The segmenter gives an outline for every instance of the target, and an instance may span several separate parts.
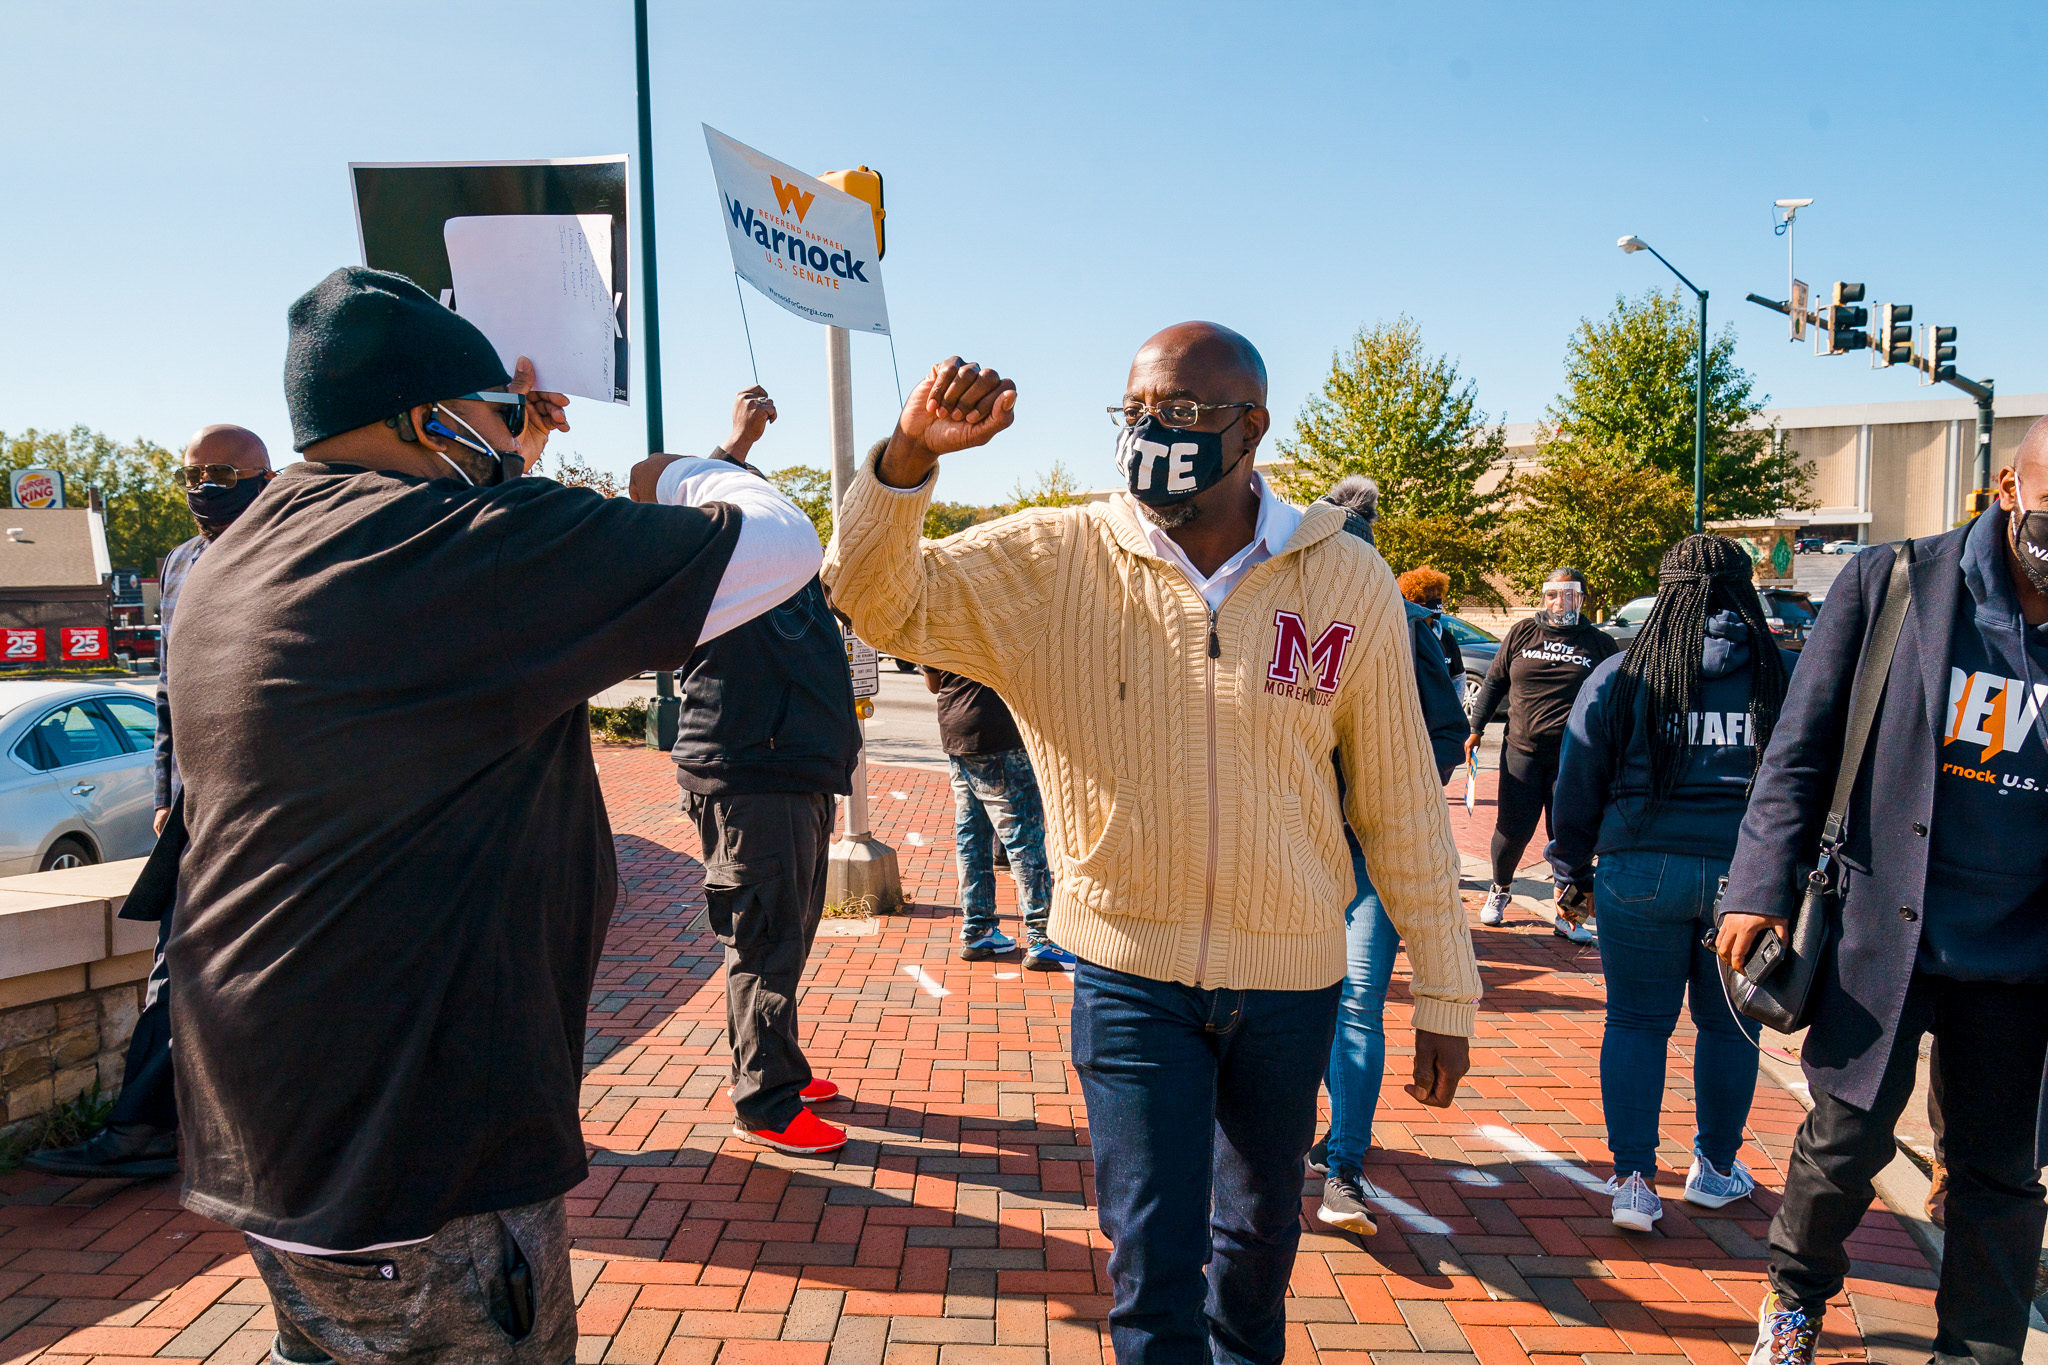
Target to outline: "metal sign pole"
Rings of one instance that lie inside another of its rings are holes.
[[[827,326],[828,416],[832,454],[831,492],[835,521],[853,475],[853,428],[849,333],[843,328]],[[845,839],[859,841],[870,836],[866,770],[864,721],[856,720],[861,729],[862,742],[852,780],[853,789],[846,806]]]
[[[827,903],[841,905],[864,901],[877,913],[900,909],[905,903],[895,849],[873,837],[870,820],[864,722],[857,718],[861,739],[845,811],[845,829],[829,851]],[[849,334],[844,328],[827,327],[828,415],[832,453],[832,495],[835,523],[855,471]],[[873,669],[872,652],[850,640],[848,644],[850,669],[856,648],[871,656],[861,660],[864,669]]]

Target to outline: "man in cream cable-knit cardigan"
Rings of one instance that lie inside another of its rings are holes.
[[[1299,510],[1278,499],[1253,470],[1253,453],[1270,424],[1263,363],[1244,337],[1213,324],[1187,323],[1162,331],[1141,348],[1116,407],[1118,462],[1132,490],[1103,503],[1027,511],[934,543],[919,541],[939,456],[983,445],[1014,419],[1015,384],[956,357],[933,369],[847,492],[824,573],[838,605],[874,646],[989,683],[1010,703],[1042,786],[1056,883],[1051,932],[1078,957],[1071,1042],[1089,1113],[1102,1227],[1113,1243],[1113,1342],[1125,1363],[1278,1362],[1284,1351],[1284,1296],[1298,1240],[1302,1170],[1345,966],[1344,909],[1354,890],[1342,824],[1348,819],[1412,963],[1416,1051],[1411,1096],[1446,1107],[1465,1071],[1479,980],[1457,886],[1458,859],[1416,692],[1401,598],[1385,564],[1330,504]]]

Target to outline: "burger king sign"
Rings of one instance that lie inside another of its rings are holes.
[[[62,508],[64,504],[62,475],[55,470],[44,468],[25,468],[11,471],[9,479],[12,502],[15,507],[37,509]]]

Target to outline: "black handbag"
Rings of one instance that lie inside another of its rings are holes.
[[[1910,539],[1897,547],[1883,605],[1863,644],[1852,686],[1852,703],[1834,790],[1823,830],[1816,865],[1805,872],[1802,896],[1782,955],[1759,982],[1721,961],[1718,965],[1725,991],[1738,1012],[1780,1033],[1794,1033],[1812,1022],[1812,985],[1839,910],[1841,881],[1837,855],[1844,840],[1852,793],[1864,761],[1875,716],[1887,686],[1899,635],[1911,597],[1908,571],[1914,558]],[[1717,925],[1724,910],[1718,894],[1714,917]],[[1726,877],[1719,890],[1725,896]]]

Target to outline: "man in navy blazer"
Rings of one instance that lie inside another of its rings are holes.
[[[1770,1281],[1752,1365],[1809,1365],[1825,1302],[1842,1287],[1849,1261],[1843,1247],[1872,1199],[1872,1179],[1894,1156],[1894,1127],[1912,1092],[1921,1036],[1938,1038],[1950,1182],[1934,1361],[2018,1365],[2045,1222],[2040,1168],[2048,1154],[2048,780],[2048,420],[2036,423],[1998,479],[1998,504],[1958,529],[1910,545],[1910,603],[1837,858],[1843,877],[1841,909],[1814,984],[1815,1014],[1801,1054],[1815,1106],[1800,1130],[1771,1234]],[[1841,755],[1862,642],[1882,605],[1897,550],[1877,546],[1860,554],[1836,583],[1805,650],[1758,776],[1729,873],[1717,948],[1727,962],[1742,962],[1763,931],[1785,932],[1815,858]]]

